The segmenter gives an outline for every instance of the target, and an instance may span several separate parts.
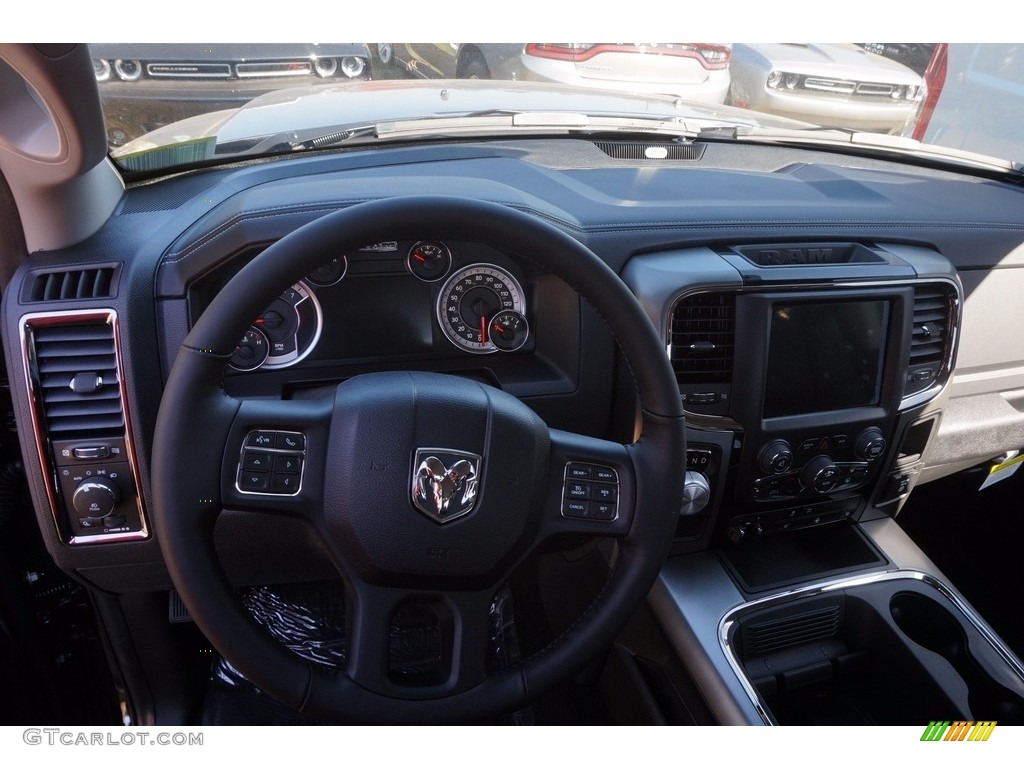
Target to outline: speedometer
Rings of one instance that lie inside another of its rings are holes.
[[[459,348],[473,353],[482,354],[494,352],[498,348],[489,340],[488,323],[498,313],[511,310],[525,316],[525,302],[522,288],[515,278],[505,270],[492,264],[474,264],[461,269],[451,276],[440,292],[437,305],[437,317],[444,335]]]

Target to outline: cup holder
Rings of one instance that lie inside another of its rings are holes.
[[[915,592],[898,592],[890,600],[890,612],[897,626],[910,640],[944,658],[966,685],[968,690],[968,705],[974,719],[993,720],[1009,724],[1024,724],[1024,698],[993,679],[972,653],[966,632],[960,622],[943,606],[931,598]]]
[[[809,589],[804,593],[779,595],[740,608],[726,616],[728,631],[722,647],[741,671],[772,722],[784,725],[915,725],[935,720],[985,720],[1008,724],[1024,724],[1024,676],[1018,662],[985,631],[980,620],[957,602],[942,584],[916,572],[901,572]]]

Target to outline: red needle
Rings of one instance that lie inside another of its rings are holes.
[[[485,316],[480,316],[480,342],[485,343],[487,339],[487,321]]]

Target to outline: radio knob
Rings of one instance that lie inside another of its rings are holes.
[[[885,451],[887,444],[883,434],[879,428],[875,427],[871,427],[863,431],[857,438],[854,446],[855,454],[859,459],[868,461],[879,458]]]
[[[766,474],[781,474],[786,472],[792,467],[793,459],[793,453],[787,441],[781,439],[768,442],[761,450],[758,457],[758,463],[761,470]]]
[[[680,517],[698,514],[705,508],[710,500],[711,492],[708,478],[703,473],[692,471],[686,471],[685,476],[683,495],[683,503],[679,512]]]
[[[813,490],[818,493],[826,493],[834,488],[840,478],[840,470],[830,457],[826,455],[819,455],[810,460],[801,472],[801,484],[805,487]]]
[[[100,518],[106,517],[117,507],[121,499],[121,491],[116,482],[102,476],[96,476],[81,481],[75,490],[72,497],[72,504],[76,512],[83,517]]]

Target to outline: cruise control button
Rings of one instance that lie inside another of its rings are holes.
[[[618,490],[616,486],[603,484],[595,484],[592,489],[591,496],[592,500],[603,502],[614,502],[617,500]]]
[[[566,484],[565,493],[565,497],[568,499],[586,499],[590,498],[590,485],[586,483],[570,482]]]
[[[594,467],[594,473],[593,475],[594,479],[603,482],[617,482],[618,478],[617,473],[612,469],[604,467]]]
[[[592,475],[592,466],[581,464],[567,464],[566,478],[572,480],[582,480],[591,479]]]
[[[611,503],[598,503],[596,502],[591,505],[591,517],[598,520],[607,521],[615,520],[616,515],[616,505]]]
[[[576,518],[586,518],[590,516],[590,503],[586,501],[574,500],[566,500],[564,507],[565,512],[565,516]]]

